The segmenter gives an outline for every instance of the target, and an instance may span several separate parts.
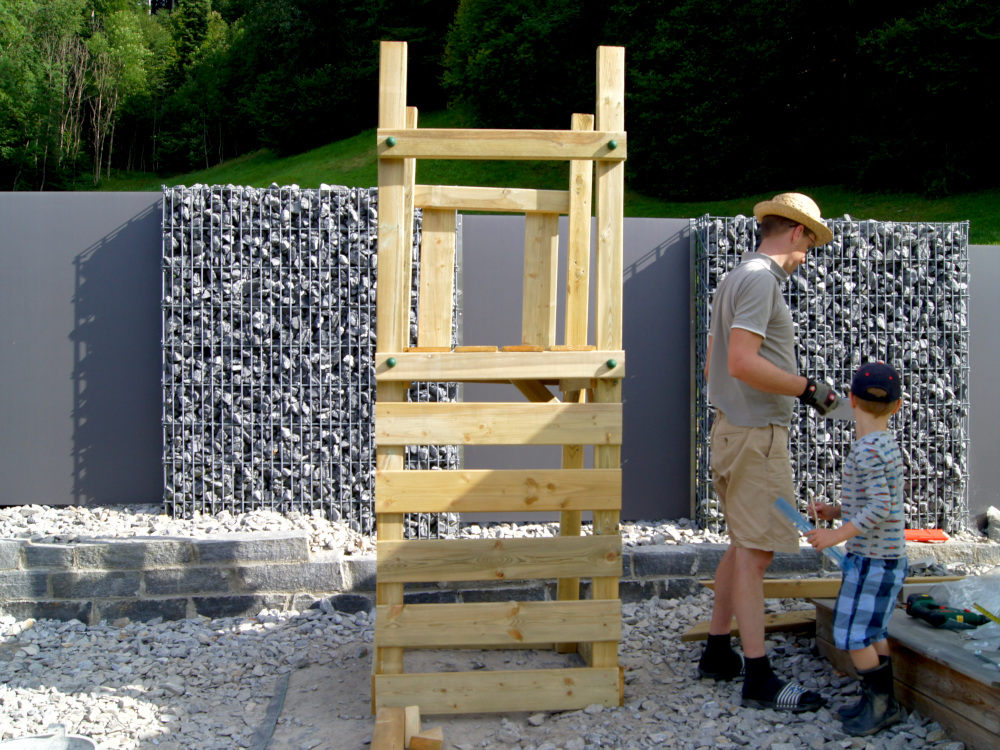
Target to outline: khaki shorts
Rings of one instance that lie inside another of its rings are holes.
[[[788,429],[780,426],[744,427],[731,424],[718,409],[711,431],[711,466],[714,484],[726,521],[730,538],[735,545],[759,550],[798,553],[798,530],[772,505],[779,495],[794,505],[794,488],[788,444]]]

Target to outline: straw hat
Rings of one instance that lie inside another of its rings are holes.
[[[817,246],[824,245],[832,241],[833,233],[823,222],[818,205],[806,195],[798,193],[784,193],[775,196],[772,200],[758,203],[754,208],[754,215],[759,222],[767,215],[777,215],[790,219],[807,227],[815,236]]]

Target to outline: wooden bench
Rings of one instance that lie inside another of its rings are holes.
[[[933,628],[924,622],[908,616],[902,608],[897,608],[890,619],[889,639],[893,657],[896,696],[904,706],[938,722],[950,736],[965,743],[967,750],[996,750],[1000,743],[1000,671],[979,659],[970,651],[962,647],[967,641],[956,631]],[[837,670],[856,676],[849,654],[833,647],[832,628],[834,599],[816,599],[816,639],[818,648]]]

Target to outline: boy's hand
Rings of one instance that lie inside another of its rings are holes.
[[[831,504],[821,503],[811,500],[808,504],[808,511],[813,517],[827,521],[831,521],[841,517],[841,511],[838,506]]]
[[[814,529],[805,533],[804,535],[811,545],[818,550],[822,550],[837,545],[840,541],[837,530],[831,529]]]

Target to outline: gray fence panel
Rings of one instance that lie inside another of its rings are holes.
[[[997,394],[997,382],[1000,371],[1000,262],[1000,246],[969,245],[970,285],[970,406],[969,511],[971,519],[981,527],[987,509],[991,506],[1000,507],[1000,461],[997,456],[1000,445],[1000,398]]]
[[[0,504],[108,504],[162,500],[160,457],[160,284],[159,280],[160,196],[155,193],[6,193],[0,197],[0,449]]]

